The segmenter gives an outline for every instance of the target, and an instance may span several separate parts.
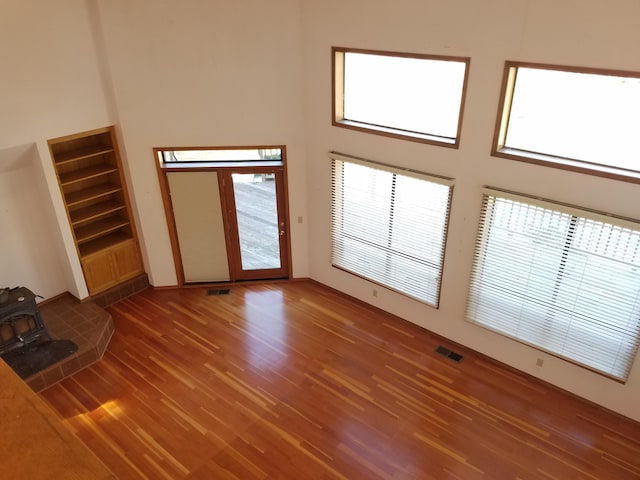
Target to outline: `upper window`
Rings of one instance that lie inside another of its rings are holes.
[[[334,86],[333,91],[333,125],[384,135],[458,148],[469,62],[469,58],[433,56],[349,49],[333,47],[333,58]]]
[[[608,215],[492,189],[485,189],[481,221],[476,247],[466,318],[483,326],[622,381],[626,380],[640,342],[640,224]]]
[[[332,152],[332,265],[438,308],[447,227],[452,189],[452,181],[338,154]]]
[[[155,149],[161,168],[170,169],[180,169],[192,167],[223,167],[243,165],[260,166],[278,166],[283,164],[283,148],[269,146],[256,148],[252,147],[228,148],[192,148],[170,149]]]
[[[500,156],[606,176],[640,180],[640,73],[610,71],[507,62],[505,70],[501,107],[498,118],[493,150],[493,155]]]

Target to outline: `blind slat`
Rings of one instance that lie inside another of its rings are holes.
[[[338,154],[331,152],[332,162],[332,265],[365,278],[433,306],[438,306],[451,191],[451,181]]]
[[[328,155],[333,160],[361,165],[367,168],[374,168],[383,171],[408,177],[416,178],[419,180],[427,180],[431,182],[440,184],[452,187],[454,183],[453,179],[447,177],[435,175],[400,167],[390,165],[332,151]]]
[[[570,207],[486,188],[484,192],[481,220],[476,245],[467,309],[467,320],[623,381],[627,378],[640,343],[640,224]]]

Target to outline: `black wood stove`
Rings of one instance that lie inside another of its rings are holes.
[[[69,340],[52,340],[40,314],[36,301],[37,296],[26,287],[16,287],[9,289],[0,289],[0,356],[23,378],[27,378],[54,363],[68,356],[77,351],[77,346]]]
[[[18,287],[11,289],[4,289],[0,294],[0,298],[5,297],[6,301],[0,303],[0,355],[24,346],[42,337],[49,337],[48,331],[43,322],[36,301],[36,295],[25,287]]]

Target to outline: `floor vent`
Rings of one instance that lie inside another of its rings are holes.
[[[438,346],[435,351],[437,353],[453,360],[456,362],[460,362],[462,360],[463,356],[446,348],[442,346]]]
[[[230,293],[230,289],[211,289],[207,290],[207,296],[222,295],[227,295]]]

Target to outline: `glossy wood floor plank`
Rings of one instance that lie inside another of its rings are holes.
[[[472,353],[453,347],[465,357],[460,364],[433,352],[442,340],[411,324],[351,300],[312,282],[233,286],[229,295],[207,296],[204,288],[143,292],[109,308],[117,328],[104,360],[41,393],[74,432],[122,479],[426,479],[640,479],[640,425],[603,410]]]

